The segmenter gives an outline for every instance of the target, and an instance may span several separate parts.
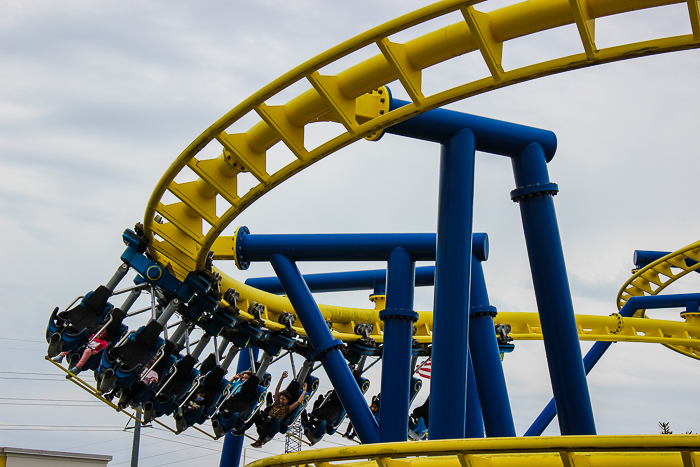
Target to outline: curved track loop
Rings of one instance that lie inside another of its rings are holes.
[[[620,290],[617,296],[617,305],[620,310],[630,298],[636,296],[649,296],[656,295],[680,278],[693,271],[700,269],[700,240],[661,258],[636,271]],[[700,349],[683,345],[673,345],[667,342],[666,346],[684,355],[700,359]],[[639,310],[634,316],[645,317],[645,310]],[[695,262],[690,267],[686,262],[686,258]],[[692,322],[697,317],[687,316],[688,321]]]
[[[401,120],[470,96],[524,81],[569,70],[635,57],[700,47],[700,14],[697,0],[687,0],[689,34],[601,49],[596,48],[592,33],[594,19],[652,7],[682,2],[675,0],[636,0],[621,2],[598,0],[531,0],[488,13],[475,11],[476,0],[458,1],[452,0],[434,4],[379,26],[331,49],[277,79],[230,111],[198,137],[173,163],[161,179],[148,204],[144,222],[152,257],[182,278],[190,271],[204,269],[210,249],[215,260],[235,258],[233,237],[219,237],[225,228],[245,209],[271,189],[315,162],[345,146]],[[511,70],[501,64],[502,43],[516,38],[568,24],[576,24],[582,41],[582,53]],[[479,52],[490,70],[491,75],[426,97],[421,91],[421,70],[468,52]],[[277,330],[276,316],[283,311],[294,312],[286,299],[257,291],[223,274],[222,291],[232,287],[240,293],[239,309],[246,310],[252,301],[265,304],[266,327]],[[361,310],[319,305],[324,316],[332,321],[334,331],[347,341],[358,338],[352,332],[354,322],[374,323],[377,335],[380,328],[376,310]],[[453,12],[460,12],[464,21],[432,32],[402,44],[391,42],[388,37],[426,21]],[[342,133],[311,150],[304,146],[304,126],[317,121],[333,121],[342,124]],[[382,53],[332,76],[321,75],[323,67],[358,50],[376,45]],[[372,90],[398,80],[414,103],[388,113],[383,95]],[[268,173],[266,151],[281,141],[292,152],[294,161],[274,172]],[[269,100],[303,79],[308,81],[309,89],[282,106],[268,105]],[[244,133],[226,133],[230,126],[251,114],[261,121]],[[423,312],[418,323],[417,337],[429,340],[432,313]],[[223,151],[217,159],[207,159],[194,157],[210,143]],[[255,185],[245,193],[239,193],[238,182],[241,176],[254,177]],[[162,198],[168,193],[178,198],[178,202],[166,205]],[[198,180],[189,182],[175,182],[176,177]],[[675,338],[676,334],[664,334],[664,338]]]
[[[216,259],[232,259],[232,238],[219,236],[241,212],[272,188],[322,158],[368,135],[414,115],[481,93],[520,82],[566,71],[629,58],[700,47],[700,14],[697,0],[635,0],[616,2],[605,0],[532,0],[487,13],[477,11],[473,6],[479,0],[440,2],[396,19],[353,38],[304,63],[263,88],[222,117],[191,143],[163,175],[148,204],[144,224],[152,256],[163,265],[168,263],[181,279],[188,271],[204,269],[210,249]],[[674,3],[686,4],[689,15],[688,30],[682,35],[600,49],[594,42],[594,19]],[[510,70],[500,62],[503,43],[516,38],[569,24],[576,24],[582,44],[582,53]],[[421,70],[457,56],[479,51],[490,71],[490,75],[429,96],[424,95],[421,88]],[[388,37],[426,21],[453,12],[460,12],[465,20],[404,43],[392,43]],[[304,146],[304,126],[317,121],[333,121],[342,123],[342,133],[311,150]],[[367,93],[393,81],[399,81],[414,103],[390,112],[381,112],[381,95]],[[382,53],[332,76],[321,75],[323,67],[358,50],[376,45]],[[296,159],[274,173],[267,173],[266,151],[281,140]],[[267,105],[269,100],[296,83],[307,79],[311,88],[281,106]],[[227,133],[227,129],[241,118],[256,113],[261,121],[244,133]],[[215,139],[224,152],[216,159],[196,159],[197,154]],[[238,193],[238,178],[241,173],[252,175],[256,184],[245,193]],[[179,202],[164,205],[163,198],[167,191],[178,198]],[[192,171],[200,179],[178,184],[176,176],[192,179]],[[157,212],[166,220],[163,224],[153,221]]]
[[[250,463],[247,467],[290,467],[300,465],[366,467],[414,466],[421,467],[521,466],[544,466],[613,465],[676,466],[691,467],[700,462],[700,435],[683,435],[585,436],[500,438],[424,441],[417,443],[387,443],[324,449],[294,453],[266,458]]]

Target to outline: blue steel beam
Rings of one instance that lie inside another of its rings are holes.
[[[469,355],[468,369],[467,400],[465,434],[464,438],[484,438],[484,427],[483,418],[475,378],[471,355]]]
[[[494,330],[493,318],[497,315],[496,308],[490,305],[481,261],[487,260],[474,255],[472,259],[472,266],[469,347],[472,360],[485,431],[488,437],[516,437],[516,434],[497,340]]]
[[[250,262],[262,261],[268,262],[273,254],[283,255],[293,261],[386,261],[393,250],[398,247],[405,249],[415,261],[434,261],[436,253],[436,235],[431,233],[393,234],[251,234],[244,226],[237,230],[235,239],[236,261],[239,268],[246,269]]]
[[[633,261],[636,269],[641,269],[653,262],[671,253],[671,252],[656,251],[638,250],[634,251]],[[697,262],[689,258],[685,258],[685,262],[687,267],[691,267],[697,263]],[[700,270],[696,270],[695,272],[700,273]]]
[[[632,317],[639,309],[650,309],[683,307],[687,307],[689,303],[697,303],[700,299],[700,294],[679,294],[675,295],[635,297],[630,298],[625,304],[619,313],[623,318],[628,317]],[[557,410],[553,398],[550,401],[523,436],[540,436],[557,414]],[[596,342],[583,359],[586,375],[590,372],[613,342]]]
[[[562,435],[595,435],[596,431],[588,388],[583,365],[573,307],[561,242],[552,196],[557,186],[549,182],[545,151],[538,143],[532,143],[516,156],[511,158],[517,188],[511,192],[512,200],[519,203],[540,320],[552,387],[559,417],[559,422]]]
[[[544,150],[547,162],[552,159],[556,151],[557,142],[555,133],[549,131],[449,110],[443,109],[437,109],[415,116],[410,119],[385,129],[387,133],[440,143],[444,142],[460,131],[467,128],[474,134],[476,140],[475,149],[479,151],[510,157],[517,156],[524,148],[533,143],[539,144]],[[406,106],[409,102],[391,98],[390,105],[390,110]]]
[[[462,438],[465,433],[467,394],[468,347],[469,323],[469,293],[472,251],[475,145],[474,134],[469,130],[462,130],[441,144],[440,173],[436,262],[431,379],[431,393],[439,397],[430,397],[429,431],[431,440]]]
[[[352,271],[333,273],[305,274],[303,277],[311,292],[334,292],[358,290],[374,290],[374,294],[385,294],[385,287],[387,270],[383,269],[375,270]],[[285,293],[277,277],[247,278],[245,284],[267,292],[280,295]],[[434,286],[435,267],[431,266],[415,267],[415,286]]]
[[[230,433],[225,434],[220,461],[220,467],[239,467],[245,436],[235,436]],[[255,347],[249,347],[239,352],[238,356],[237,373],[251,369],[251,363],[250,352],[253,352],[253,359],[257,360],[258,349]]]
[[[415,263],[406,250],[397,247],[391,254],[388,261],[386,285],[386,307],[378,315],[384,323],[384,341],[382,356],[381,393],[390,396],[381,398],[381,416],[379,426],[380,442],[404,442],[408,436],[409,407],[410,403],[410,388],[412,372],[411,358],[412,354],[412,338],[413,324],[418,318],[418,314],[413,310],[415,273]]]
[[[279,254],[273,254],[270,258],[270,262],[279,278],[294,309],[303,325],[314,351],[314,358],[320,361],[350,418],[362,442],[366,444],[379,442],[378,425],[363,396],[341,352],[342,342],[334,339],[296,265],[291,259]]]

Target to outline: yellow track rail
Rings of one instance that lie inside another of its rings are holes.
[[[287,467],[307,465],[318,467],[404,467],[432,467],[541,466],[546,467],[607,466],[664,467],[669,466],[696,467],[700,466],[700,435],[637,435],[633,436],[576,436],[443,440],[408,443],[384,443],[305,451],[266,458],[250,463],[246,467]]]
[[[269,190],[320,159],[368,135],[414,115],[475,95],[520,82],[566,71],[629,58],[700,47],[700,14],[697,0],[687,0],[689,34],[599,49],[594,42],[594,19],[659,6],[685,2],[678,0],[531,0],[487,13],[477,11],[473,6],[479,0],[459,1],[451,0],[437,3],[391,21],[357,36],[304,63],[266,86],[226,114],[192,142],[163,175],[147,206],[144,223],[153,257],[161,263],[170,265],[179,277],[190,271],[203,269],[210,249],[218,259],[231,259],[233,251],[231,237],[218,237],[240,213]],[[576,24],[582,44],[582,53],[510,70],[501,63],[502,47],[508,40],[569,24]],[[490,71],[490,75],[432,95],[424,95],[420,85],[422,70],[457,56],[472,52],[480,53]],[[390,42],[389,37],[426,21],[453,12],[461,12],[463,21],[403,43]],[[303,127],[318,120],[341,122],[344,132],[312,149],[305,148]],[[383,111],[380,94],[365,94],[393,81],[399,81],[413,101],[411,105],[389,112]],[[321,75],[324,67],[360,49],[377,44],[380,54],[332,76]],[[266,171],[266,151],[280,141],[292,152],[295,160],[272,174]],[[268,100],[303,79],[311,88],[281,106],[267,105]],[[231,124],[252,113],[257,114],[261,121],[244,133],[226,133]],[[223,151],[219,158],[197,160],[195,156],[214,139]],[[238,193],[237,182],[241,173],[252,175],[257,184],[245,193]],[[175,176],[193,173],[200,178],[194,182],[178,183]],[[179,202],[165,205],[162,200],[166,192],[178,197]],[[153,221],[157,212],[166,220],[163,224]]]
[[[700,269],[700,240],[663,257],[636,271],[628,281],[621,288],[617,296],[617,308],[621,310],[624,305],[631,297],[656,295],[680,278],[693,271]],[[700,359],[700,349],[682,344],[663,343],[669,348],[687,356]],[[700,317],[690,313],[685,313],[684,316],[689,323],[700,321]],[[697,262],[693,266],[689,266],[685,263],[686,257]],[[634,316],[645,317],[645,310],[639,310]]]
[[[616,313],[609,316],[583,315],[575,315],[580,340],[597,341],[659,343],[671,346],[682,346],[690,350],[689,356],[697,358],[700,353],[700,320],[689,319],[685,322],[646,319],[640,318],[624,318]],[[371,337],[378,342],[382,342],[383,323],[379,318],[379,312],[383,307],[383,299],[377,296],[377,308],[373,310],[319,305],[324,318],[331,321],[334,338],[349,342],[361,338],[352,332],[356,323],[374,323],[374,329]],[[262,316],[265,321],[265,326],[274,330],[281,330],[285,327],[276,322],[282,312],[295,312],[287,298],[267,293],[242,284],[238,284],[240,299],[236,304],[244,319],[254,319],[246,311],[252,302],[265,303],[265,309]],[[496,324],[508,324],[512,327],[510,336],[517,340],[542,340],[542,334],[538,313],[506,312],[499,312],[494,320]],[[432,341],[432,312],[420,311],[418,320],[415,324],[417,331],[413,338],[425,344]],[[304,329],[300,327],[294,329],[301,335],[305,335]],[[224,280],[222,287],[237,285]]]

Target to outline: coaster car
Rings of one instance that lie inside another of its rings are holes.
[[[119,407],[123,408],[129,405],[136,406],[142,405],[154,398],[156,393],[165,383],[165,377],[171,371],[178,360],[177,355],[174,355],[178,345],[170,341],[166,341],[165,345],[162,350],[156,356],[156,360],[148,370],[157,373],[157,383],[149,385],[143,380],[148,372],[141,371],[137,380],[131,386],[122,388],[119,395]]]
[[[104,353],[96,374],[98,382],[98,390],[103,393],[107,393],[113,390],[132,385],[138,378],[139,370],[150,361],[157,352],[165,345],[165,341],[159,336],[163,329],[162,325],[156,321],[152,321],[145,326],[140,327],[137,331],[132,332],[109,351]]]
[[[127,313],[118,308],[114,308],[108,314],[104,323],[96,330],[95,334],[99,334],[102,329],[106,332],[106,340],[108,344],[107,348],[92,355],[83,366],[81,370],[98,370],[102,355],[113,348],[115,344],[122,340],[128,332],[127,326],[122,323]],[[87,345],[90,343],[90,340],[86,340],[83,346],[68,355],[67,364],[68,369],[75,366]]]
[[[190,355],[186,355],[179,359],[168,373],[164,376],[164,380],[157,390],[154,396],[151,400],[144,403],[144,424],[160,416],[172,414],[178,403],[188,392],[200,374],[199,370],[194,368],[197,362],[195,358]]]
[[[338,428],[345,418],[346,412],[335,390],[331,390],[325,396],[320,396],[314,403],[313,409],[310,414],[302,413],[301,422],[306,437],[312,445],[316,444],[322,439],[325,434],[331,435],[335,433]],[[360,376],[356,379],[363,394],[369,389],[369,380]]]
[[[86,339],[94,333],[109,311],[113,309],[113,305],[109,304],[108,300],[112,292],[104,286],[99,286],[96,290],[86,294],[78,304],[72,303],[67,310],[60,313],[58,307],[53,310],[47,327],[46,336],[48,346],[48,357],[54,357],[64,351],[74,351],[86,343]]]
[[[286,434],[289,428],[295,422],[307,405],[309,401],[319,386],[319,379],[313,376],[309,376],[306,381],[308,390],[303,400],[288,416],[283,419],[274,422],[265,433],[258,429],[259,443],[263,445],[273,439],[277,433]],[[302,392],[302,386],[298,381],[293,381],[285,388],[292,396],[293,401],[298,400]],[[267,407],[269,408],[273,403],[272,395],[268,393]]]
[[[237,392],[225,395],[212,419],[212,427],[217,438],[223,436],[230,431],[236,434],[242,434],[240,431],[245,425],[257,412],[264,402],[267,389],[262,383],[258,376],[254,375],[246,380],[240,387]],[[269,384],[269,374],[266,373],[264,379],[267,379]]]
[[[217,404],[221,398],[224,391],[232,384],[224,378],[227,371],[216,365],[216,360],[213,353],[203,362],[200,372],[201,375],[197,382],[190,390],[180,405],[180,410],[175,414],[176,426],[179,433],[196,423],[200,424],[205,422],[215,412]],[[197,402],[196,398],[199,393],[203,393],[203,400]],[[195,401],[197,404],[190,404]]]
[[[429,396],[422,405],[413,410],[409,418],[409,429],[408,434],[410,439],[415,440],[421,440],[427,438],[427,429],[429,421]]]

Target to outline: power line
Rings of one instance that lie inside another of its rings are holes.
[[[58,375],[53,375],[51,375],[56,377],[54,378],[46,378],[24,377],[8,377],[6,376],[0,377],[0,380],[18,380],[41,381],[59,381],[66,380],[64,376]]]
[[[42,431],[65,432],[122,432],[122,429],[96,428],[74,429],[63,429],[60,427],[34,428],[12,428],[0,427],[0,431]]]
[[[7,425],[0,425],[0,429],[6,429],[17,427],[36,427],[59,428],[117,428],[123,431],[123,428],[119,426],[109,425],[65,425],[57,426],[38,424],[9,424]]]
[[[36,398],[22,398],[4,397],[0,397],[0,400],[6,400],[27,401],[31,401],[54,402],[89,402],[97,404],[102,404],[102,401],[88,400],[61,399]]]
[[[181,433],[176,436],[187,437],[204,441],[208,441],[211,439],[209,438],[205,438],[185,433]],[[152,429],[165,432],[166,433],[171,433],[171,431],[164,428],[162,428],[158,426],[153,426]]]
[[[190,458],[180,460],[176,461],[167,462],[162,464],[158,464],[154,466],[149,466],[152,467],[161,467],[161,466],[173,464],[188,461],[219,454],[218,452],[214,452],[216,453],[207,454]]]
[[[46,342],[44,341],[33,340],[21,339],[4,337],[0,337],[0,340],[7,340],[24,342],[37,343],[46,344]]]
[[[86,402],[84,403],[38,403],[16,402],[0,402],[0,405],[25,406],[32,406],[65,407],[98,407],[100,406],[93,403]]]
[[[214,451],[214,449],[202,447],[205,445],[198,445],[185,443],[181,441],[171,440],[147,434],[141,434],[144,436],[165,441],[196,448],[199,448],[206,449]],[[211,439],[207,444],[212,443]],[[221,451],[217,450],[215,451],[219,452]]]
[[[107,443],[112,443],[116,440],[112,439],[109,439],[104,441],[98,442],[94,442],[81,445],[64,448],[68,451],[72,451],[70,450],[81,448],[86,446],[90,446]],[[127,438],[132,438],[132,435],[129,433],[122,433],[125,434]],[[128,449],[129,451],[133,448],[129,447]],[[119,451],[115,451],[113,452],[118,452],[122,450],[117,450]],[[126,438],[121,438],[122,441]],[[122,449],[125,450],[127,449]]]
[[[0,374],[9,374],[30,375],[51,376],[60,376],[53,373],[47,373],[27,372],[7,371],[0,371]]]
[[[200,446],[194,446],[188,445],[188,447],[176,450],[170,451],[166,453],[156,454],[148,456],[139,457],[139,461],[150,458],[154,457],[158,457],[167,454],[175,453],[176,452],[180,452],[184,450],[195,448],[203,449],[207,449],[217,452],[215,453],[220,453],[220,450],[215,450],[208,448],[204,447],[204,445]],[[142,434],[142,435],[165,441],[176,442],[169,440],[155,437]],[[122,461],[124,462],[112,463],[112,466],[116,465],[125,464],[131,461]],[[208,445],[216,441],[211,441]],[[182,444],[181,442],[177,444]],[[157,443],[152,443],[155,444]]]

